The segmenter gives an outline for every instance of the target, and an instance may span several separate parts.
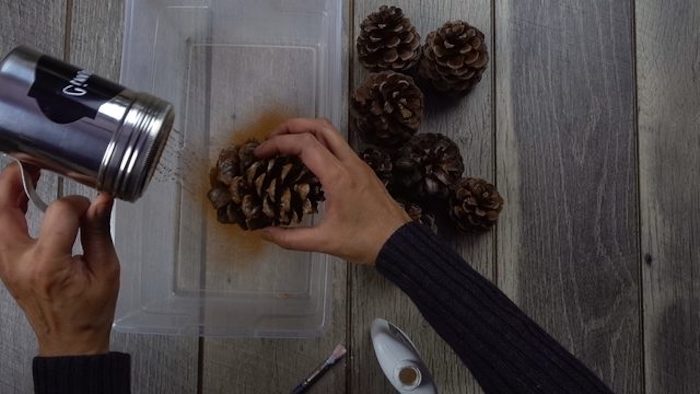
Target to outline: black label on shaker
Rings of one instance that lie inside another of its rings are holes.
[[[71,123],[85,117],[95,119],[100,106],[117,96],[125,88],[121,86],[83,70],[48,56],[41,56],[37,63],[34,82],[28,94],[36,100],[41,110],[47,118],[56,123],[63,124]]]

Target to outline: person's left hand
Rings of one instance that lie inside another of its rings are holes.
[[[109,195],[101,194],[92,203],[84,197],[73,196],[60,199],[51,204],[45,214],[37,240],[30,237],[25,216],[27,211],[28,201],[23,190],[18,166],[10,165],[0,175],[0,277],[25,313],[37,336],[40,356],[70,356],[103,354],[109,352],[109,337],[114,317],[119,285],[119,263],[110,234],[109,221],[113,200]],[[72,256],[72,248],[80,230],[84,255]]]
[[[407,213],[393,198],[371,168],[357,155],[339,132],[329,121],[321,119],[293,119],[285,122],[272,131],[268,139],[255,149],[258,157],[269,157],[277,154],[298,156],[322,183],[325,197],[325,214],[322,220],[311,227],[288,228],[270,227],[262,230],[262,237],[286,249],[328,253],[354,263],[374,265],[381,250],[388,239],[402,226],[412,220]]]

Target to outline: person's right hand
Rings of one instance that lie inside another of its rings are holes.
[[[25,215],[27,210],[28,200],[23,190],[19,167],[13,163],[0,174],[0,277],[25,314],[37,337],[40,356],[69,356],[102,354],[109,352],[109,340],[119,288],[119,263],[110,234],[109,220],[113,201],[109,195],[102,193],[91,203],[87,198],[75,196],[61,198],[50,205],[44,216],[38,238],[34,239],[30,236]],[[80,231],[84,255],[74,256],[71,250]]]
[[[325,215],[322,221],[314,227],[289,229],[272,227],[263,230],[263,237],[287,249],[325,252],[360,264],[373,264],[384,244],[397,229],[411,220],[404,210],[392,198],[370,167],[359,158],[330,122],[325,120],[295,119],[285,122],[273,131],[268,139],[257,148],[256,153],[259,157],[267,157],[278,154],[299,156],[304,163],[320,180],[327,200]]]

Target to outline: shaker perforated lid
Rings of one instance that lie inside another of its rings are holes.
[[[111,192],[118,198],[128,201],[135,201],[143,194],[153,175],[164,149],[174,121],[174,116],[172,105],[153,96],[143,93],[138,93],[124,118],[123,124],[115,133],[105,153],[100,171],[97,177],[97,189]]]

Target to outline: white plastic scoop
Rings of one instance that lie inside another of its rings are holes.
[[[371,335],[376,357],[386,377],[398,392],[402,394],[437,394],[437,388],[429,371],[423,362],[417,349],[408,336],[397,327],[384,319],[377,319],[372,323]]]

